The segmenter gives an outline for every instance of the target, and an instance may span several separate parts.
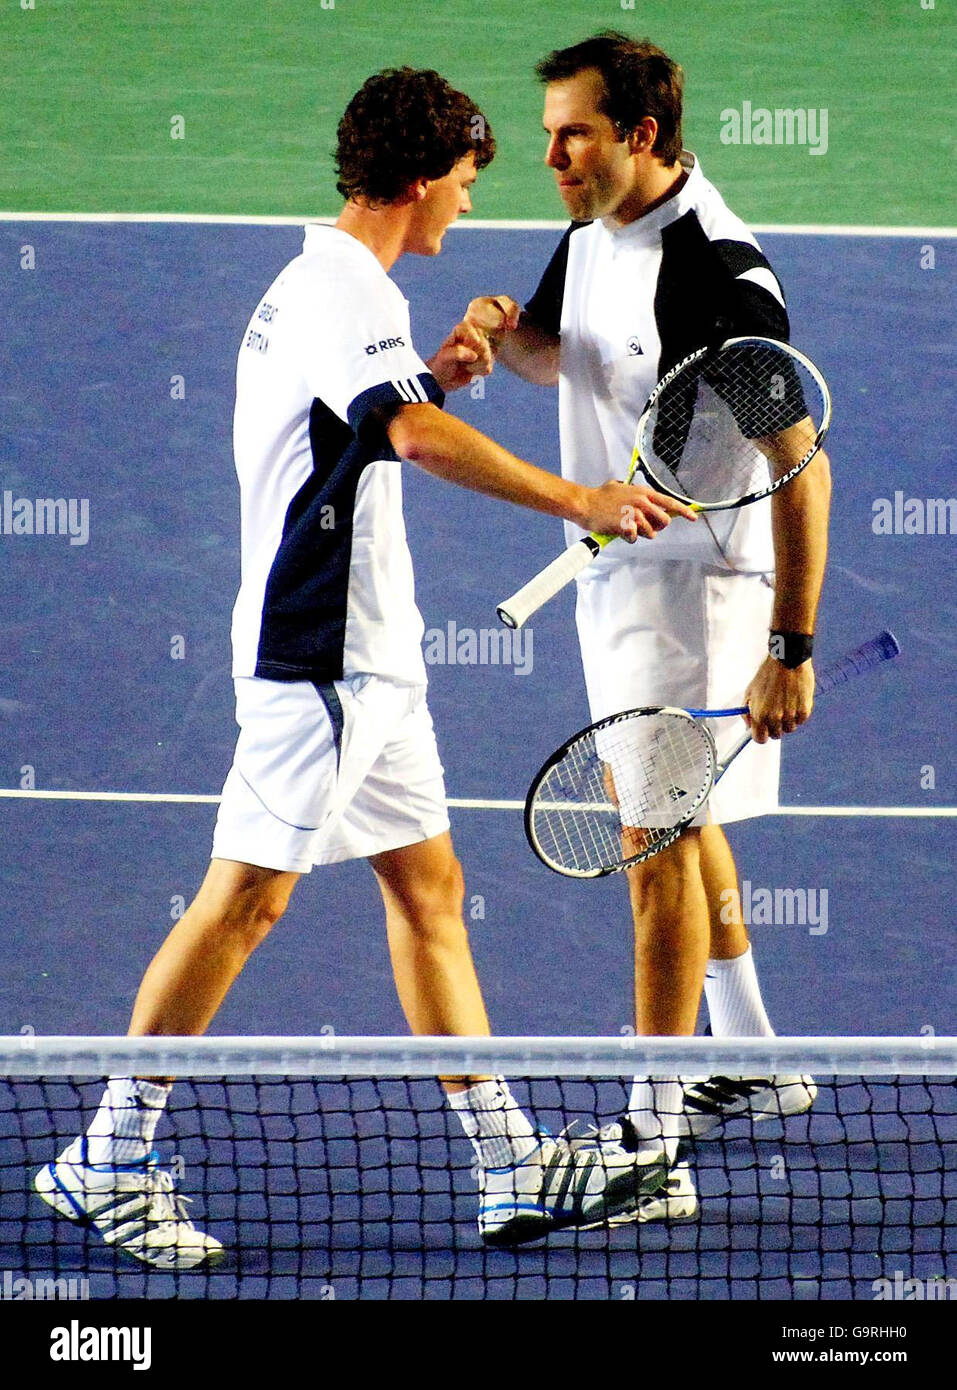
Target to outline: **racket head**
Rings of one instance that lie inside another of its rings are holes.
[[[576,733],[549,758],[532,781],[525,804],[525,831],[531,849],[551,870],[570,878],[594,878],[619,871],[649,859],[673,842],[705,802],[714,783],[718,762],[713,738],[707,726],[679,707],[640,707],[602,720]]]
[[[702,348],[675,366],[654,389],[637,428],[636,445],[642,469],[654,487],[704,511],[739,507],[772,494],[803,470],[818,451],[830,427],[831,395],[816,365],[791,346],[772,339],[752,336],[731,338],[714,348]]]

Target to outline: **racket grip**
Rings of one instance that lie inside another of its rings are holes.
[[[900,647],[894,635],[887,629],[832,663],[817,675],[816,694],[821,695],[888,660],[896,658],[900,652]]]
[[[556,595],[581,572],[591,564],[602,548],[599,542],[589,536],[572,545],[518,591],[498,605],[497,612],[501,621],[509,628],[518,629],[547,602]]]

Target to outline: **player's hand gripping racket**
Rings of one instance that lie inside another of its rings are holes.
[[[525,804],[526,837],[537,856],[550,868],[563,875],[580,878],[599,877],[644,861],[673,843],[701,809],[717,781],[752,738],[746,733],[719,763],[713,735],[701,719],[745,714],[747,709],[688,710],[666,707],[639,708],[599,721],[578,733],[549,758],[532,782]],[[884,631],[824,669],[817,677],[816,694],[821,695],[898,655],[900,648],[892,633]]]
[[[817,453],[830,426],[831,398],[823,376],[808,358],[788,345],[762,337],[736,337],[716,347],[701,348],[673,367],[653,389],[638,424],[626,482],[632,482],[639,468],[652,487],[702,512],[740,507],[770,495],[796,477]],[[594,560],[613,537],[593,533],[573,545],[497,608],[501,622],[516,629]]]

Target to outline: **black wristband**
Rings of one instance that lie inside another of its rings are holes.
[[[779,661],[786,669],[794,669],[811,658],[813,651],[813,635],[777,630],[771,630],[769,637],[768,651],[770,655]]]

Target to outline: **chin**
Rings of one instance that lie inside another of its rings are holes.
[[[562,199],[569,217],[574,221],[586,221],[592,219],[594,215],[587,200],[580,198],[570,199],[564,195]]]

